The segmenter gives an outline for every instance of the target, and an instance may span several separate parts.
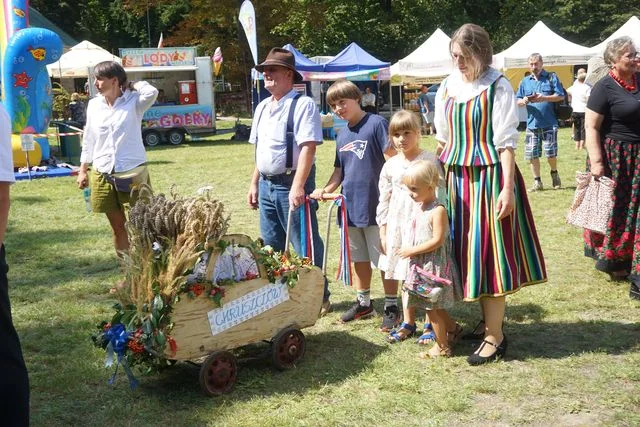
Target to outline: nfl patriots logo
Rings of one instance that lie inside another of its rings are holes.
[[[341,152],[350,151],[354,153],[361,160],[363,159],[367,144],[367,140],[356,140],[350,143],[349,143],[342,147],[339,151]]]

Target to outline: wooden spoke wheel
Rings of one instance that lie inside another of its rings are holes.
[[[218,396],[230,391],[235,383],[237,376],[237,362],[235,356],[229,352],[225,351],[221,351],[210,354],[201,366],[199,378],[201,387],[205,394],[212,396]]]
[[[286,328],[278,333],[274,338],[272,342],[272,361],[275,367],[281,370],[292,368],[295,364],[304,354],[306,349],[305,336],[300,330],[292,328]]]

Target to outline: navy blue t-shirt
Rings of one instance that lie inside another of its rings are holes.
[[[334,163],[334,167],[342,169],[342,194],[346,197],[348,226],[365,227],[376,224],[376,212],[379,196],[378,183],[381,170],[385,162],[384,153],[389,148],[388,129],[388,123],[382,116],[367,113],[358,124],[352,127],[347,126],[338,133],[336,144],[336,155]]]

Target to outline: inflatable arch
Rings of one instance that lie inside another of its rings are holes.
[[[28,0],[0,0],[0,75],[2,91],[1,100],[7,111],[12,123],[12,142],[14,154],[14,166],[24,161],[24,155],[21,151],[19,134],[39,134],[46,133],[50,120],[52,108],[52,88],[45,65],[58,61],[64,48],[60,37],[54,32],[39,28],[28,28]],[[38,146],[29,156],[31,164],[39,164],[40,160],[50,158],[50,148],[47,138],[35,138]],[[37,156],[38,148],[42,156]]]

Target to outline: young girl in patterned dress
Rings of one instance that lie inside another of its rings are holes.
[[[381,331],[388,332],[393,328],[398,325],[401,317],[396,304],[398,288],[398,281],[405,280],[409,260],[398,257],[396,253],[401,247],[402,229],[410,220],[413,206],[415,205],[402,181],[407,168],[417,161],[422,160],[429,160],[439,165],[438,160],[434,154],[419,148],[421,123],[419,117],[413,112],[402,110],[393,115],[389,125],[389,136],[398,154],[387,160],[381,171],[379,181],[379,201],[376,214],[376,221],[379,227],[382,253],[379,260],[379,268],[385,272],[385,279],[392,279],[386,282],[396,283],[394,287],[385,288],[385,310]],[[426,323],[424,332],[417,342],[421,344],[427,344],[435,338],[430,326]],[[444,173],[440,167],[441,178],[438,184],[437,191],[438,197],[442,202],[446,201]]]
[[[415,308],[421,307],[427,310],[429,320],[435,333],[436,343],[428,352],[422,353],[420,357],[452,356],[452,346],[460,335],[462,330],[449,315],[446,310],[452,307],[455,300],[460,298],[461,292],[457,269],[452,258],[448,219],[446,209],[436,196],[436,191],[440,178],[440,167],[434,162],[419,160],[409,167],[404,176],[403,181],[414,203],[411,218],[404,228],[402,248],[397,251],[396,255],[409,261],[407,276],[403,286],[403,306],[404,322],[399,330],[391,333],[388,338],[392,343],[405,331],[415,330]]]

